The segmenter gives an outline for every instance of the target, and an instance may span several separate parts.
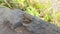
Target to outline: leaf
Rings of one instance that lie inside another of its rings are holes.
[[[41,15],[35,10],[34,15],[38,17]]]
[[[39,10],[43,10],[44,6],[41,4],[37,3],[36,2],[35,7],[41,9]]]
[[[46,21],[50,21],[52,17],[52,16],[47,14],[44,18]]]
[[[27,6],[26,12],[34,16],[34,9],[33,8],[29,6],[28,8]]]
[[[34,16],[40,17],[38,16],[41,14],[38,13],[36,9],[31,6],[29,6],[28,8],[27,6],[26,12]]]

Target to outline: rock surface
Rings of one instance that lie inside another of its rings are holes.
[[[13,9],[5,8],[0,7],[0,34],[60,34],[60,27],[54,25],[44,21],[34,16],[32,16],[22,11],[17,9]]]
[[[22,24],[21,25],[22,21],[21,21],[23,18],[23,12],[17,9],[14,10],[13,8],[13,10],[8,8],[4,8],[0,7],[0,34],[33,34],[33,33],[29,31],[25,28],[24,28]],[[17,32],[17,30],[19,31],[23,31],[19,33],[20,32]],[[21,27],[19,28],[16,27]],[[14,28],[18,28],[16,29]]]

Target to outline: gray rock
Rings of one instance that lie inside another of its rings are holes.
[[[22,22],[21,21],[23,17],[22,13],[23,15],[23,12],[22,11],[17,9],[15,10],[14,10],[7,8],[0,8],[0,24],[3,24],[4,21],[8,21],[13,25],[18,22]]]
[[[19,31],[23,31],[22,32],[21,34],[60,34],[60,27],[57,26],[53,24],[51,24],[40,19],[34,16],[32,16],[20,10],[16,9],[3,8],[0,8],[0,26],[1,24],[0,29],[0,33],[3,34],[9,34],[8,32],[13,32],[11,33],[10,34],[19,34],[21,33],[16,33]],[[4,32],[5,33],[3,33],[3,32]],[[28,32],[29,32],[30,33],[28,33]],[[31,33],[31,32],[32,32],[33,33]],[[17,30],[18,30],[18,31],[17,31]]]
[[[28,31],[26,30],[28,29],[24,28],[22,23],[23,15],[24,14],[21,10],[15,9],[12,10],[12,9],[0,7],[0,26],[1,24],[0,29],[0,34],[34,34]],[[15,31],[19,29],[16,28],[21,27],[19,28],[22,32],[22,33]]]

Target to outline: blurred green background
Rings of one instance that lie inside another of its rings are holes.
[[[57,5],[56,7],[50,6],[54,4],[51,0],[0,0],[0,7],[8,7],[12,9],[16,9],[14,8],[21,9],[23,11],[24,11],[32,15],[33,16],[35,16],[41,19],[51,23],[52,24],[56,24],[54,25],[60,26],[60,10],[55,10],[54,8],[58,7]],[[55,2],[55,1],[54,0],[54,2]]]

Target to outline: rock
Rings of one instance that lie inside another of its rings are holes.
[[[60,34],[60,27],[57,26],[48,22],[42,20],[36,17],[32,17],[32,19],[31,23],[27,24],[25,24],[27,23],[23,24],[28,30],[33,32],[37,34]]]
[[[25,13],[20,10],[16,9],[12,9],[0,7],[0,26],[1,24],[0,29],[0,34],[19,34],[17,33],[21,34],[34,34],[33,33],[29,31],[24,27],[23,26],[22,21],[23,17],[23,13]],[[22,32],[22,33],[21,32],[17,32],[17,30],[23,31]],[[18,29],[18,27],[19,27],[19,28]]]
[[[32,32],[28,30],[27,29],[27,28],[23,26],[19,27],[18,27],[14,30],[17,31],[17,34],[36,34]]]
[[[17,34],[17,32],[13,30],[8,27],[10,25],[5,26],[1,24],[0,25],[0,34]]]
[[[31,14],[27,14],[27,13],[22,11],[18,9],[14,9],[4,8],[0,8],[0,34],[60,34],[60,27],[59,27],[55,25],[44,21],[34,16],[29,15]],[[27,18],[27,16],[28,16],[28,17]]]
[[[4,24],[4,21],[8,21],[13,25],[18,22],[22,22],[21,21],[23,17],[22,13],[23,15],[23,12],[22,11],[15,9],[17,10],[13,10],[8,8],[0,8],[0,24]]]

